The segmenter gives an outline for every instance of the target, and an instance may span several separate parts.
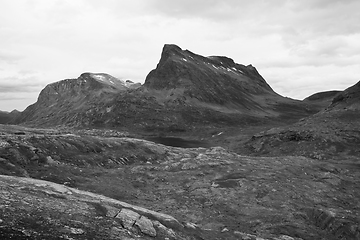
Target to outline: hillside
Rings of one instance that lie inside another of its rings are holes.
[[[127,81],[123,81],[115,78],[108,74],[98,73],[100,74],[84,73],[75,79],[67,79],[47,85],[40,93],[37,102],[26,108],[16,120],[15,123],[26,123],[33,126],[48,126],[69,125],[76,126],[80,124],[85,126],[91,124],[94,120],[89,116],[96,106],[108,102],[115,97],[117,93],[131,89],[136,89],[140,85]],[[109,109],[100,109],[99,114],[105,113]]]
[[[329,91],[316,93],[308,97],[303,100],[304,102],[308,102],[315,103],[323,107],[321,108],[323,109],[329,106],[336,95],[337,95],[342,92],[341,91],[337,91],[333,90],[335,91]]]
[[[329,106],[318,113],[306,118],[302,119],[295,124],[284,127],[274,128],[264,132],[254,135],[252,139],[248,142],[248,146],[254,153],[270,155],[301,155],[319,159],[330,158],[342,158],[350,156],[356,157],[360,157],[359,143],[360,145],[360,110],[359,106],[360,100],[360,81],[358,83],[335,95]]]

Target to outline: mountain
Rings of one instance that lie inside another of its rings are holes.
[[[0,111],[0,124],[7,124],[13,122],[20,114],[20,112],[18,110],[14,110],[10,112],[4,111]]]
[[[232,59],[225,57],[204,57],[182,49],[175,45],[165,45],[159,62],[156,69],[150,72],[146,78],[144,86],[150,90],[157,90],[166,91],[168,95],[175,97],[181,97],[190,102],[196,100],[200,102],[214,104],[225,105],[229,105],[235,108],[261,108],[260,104],[253,99],[253,95],[261,95],[278,96],[271,88],[252,65],[245,66],[240,64],[236,64]]]
[[[316,93],[304,99],[304,100],[302,101],[315,103],[322,106],[322,108],[325,108],[329,106],[336,95],[337,95],[342,92],[341,91],[337,91],[336,90],[332,91],[329,91]]]
[[[93,106],[106,102],[113,98],[117,93],[131,89],[135,89],[140,86],[130,81],[124,81],[116,78],[108,74],[102,73],[84,73],[75,79],[67,79],[47,85],[40,93],[37,102],[31,105],[24,110],[20,116],[16,119],[16,123],[21,123],[25,122],[30,125],[56,125],[69,124],[76,125],[80,123],[85,125],[90,121],[86,116],[86,114],[92,111]],[[108,111],[108,109],[101,109],[101,111]]]
[[[206,127],[211,128],[234,126],[244,126],[261,123],[265,121],[293,121],[317,112],[319,108],[318,104],[308,103],[283,97],[276,93],[252,65],[246,65],[238,64],[228,57],[218,56],[204,57],[182,49],[176,45],[166,44],[163,49],[160,60],[156,68],[149,73],[145,80],[144,85],[134,84],[130,81],[121,81],[107,74],[84,73],[78,79],[69,79],[50,84],[42,90],[36,103],[28,107],[17,120],[17,122],[33,126],[45,126],[68,125],[82,127],[102,127],[140,129],[150,131],[182,132]]]
[[[161,101],[170,102],[180,102],[192,105],[203,106],[225,112],[239,112],[250,115],[277,116],[287,113],[281,111],[281,107],[285,105],[292,105],[294,110],[303,107],[302,102],[282,97],[273,90],[259,73],[256,68],[251,65],[246,66],[241,64],[235,63],[233,59],[222,56],[214,56],[206,57],[195,54],[188,50],[183,50],[176,45],[166,44],[163,49],[160,60],[156,68],[149,73],[145,80],[144,87]]]
[[[360,141],[360,81],[354,85],[341,92],[337,93],[328,106],[323,110],[311,116],[304,118],[292,125],[276,128],[254,135],[251,140],[247,143],[248,148],[255,154],[278,155],[300,155],[307,156],[318,159],[322,159],[339,158],[343,159],[348,156],[359,157],[360,153],[359,147]]]

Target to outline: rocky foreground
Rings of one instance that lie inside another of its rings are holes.
[[[360,178],[359,165],[356,159],[350,158],[341,161],[321,160],[295,156],[267,157],[252,157],[240,155],[220,147],[204,148],[177,148],[129,137],[124,133],[113,131],[34,129],[15,126],[1,126],[0,147],[0,208],[0,236],[4,239],[268,239],[276,240],[307,239],[360,239]]]
[[[27,178],[0,175],[1,192],[0,203],[1,203],[0,236],[4,239],[151,239],[151,237],[156,237],[162,239],[185,239],[184,234],[172,229],[184,229],[184,226],[171,216],[159,213],[99,195],[83,191],[46,181]]]

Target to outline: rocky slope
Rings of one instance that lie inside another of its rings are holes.
[[[246,144],[252,151],[259,154],[271,154],[278,155],[287,154],[308,156],[321,159],[326,158],[340,158],[349,156],[360,157],[360,151],[358,147],[360,143],[360,124],[359,120],[360,116],[360,81],[358,83],[335,95],[331,103],[327,108],[312,116],[305,118],[294,124],[286,127],[274,128],[256,135]]]
[[[312,103],[305,103],[280,96],[274,92],[254,67],[250,65],[246,66],[236,63],[230,58],[217,56],[209,57],[204,57],[182,49],[174,45],[165,45],[157,68],[149,73],[143,86],[122,82],[106,74],[94,74],[86,73],[75,79],[64,80],[47,86],[40,94],[37,102],[26,109],[16,121],[31,126],[51,126],[62,125],[84,127],[105,127],[131,129],[156,132],[184,132],[206,127],[210,129],[228,126],[243,126],[254,125],[267,121],[279,122],[279,117],[283,121],[292,121],[319,111],[319,106]]]
[[[167,94],[166,99],[176,99],[181,98],[186,101],[197,100],[200,102],[232,106],[242,106],[245,110],[246,107],[261,110],[260,102],[254,101],[253,95],[264,95],[277,96],[275,93],[252,65],[246,66],[240,64],[236,64],[231,58],[215,56],[213,57],[204,57],[193,53],[187,50],[183,50],[179,47],[175,45],[165,45],[159,62],[156,68],[150,72],[146,79],[144,86],[150,90],[157,90],[166,91]]]
[[[3,239],[152,239],[156,237],[158,239],[194,239],[196,235],[187,230],[185,226],[171,216],[153,211],[92,193],[41,180],[0,175],[0,200],[1,206],[0,237]]]
[[[359,172],[355,160],[350,158],[345,161],[320,161],[304,157],[252,157],[239,155],[220,147],[204,148],[180,148],[166,146],[143,140],[126,137],[127,133],[105,130],[73,130],[35,129],[14,126],[1,126],[0,145],[0,168],[3,175],[21,176],[26,178],[0,176],[0,236],[6,239],[47,239],[53,237],[57,239],[109,239],[226,239],[317,240],[360,239]]]
[[[53,83],[46,86],[39,95],[37,102],[26,108],[16,120],[15,123],[21,123],[25,122],[30,125],[54,125],[52,126],[67,124],[76,125],[80,123],[84,125],[88,125],[90,120],[91,121],[95,120],[87,118],[87,113],[94,107],[99,104],[105,103],[112,99],[118,93],[130,89],[137,88],[139,84],[134,84],[128,81],[126,82],[115,78],[107,74],[82,73],[77,79],[68,79]],[[107,109],[101,109],[100,114],[109,110]]]

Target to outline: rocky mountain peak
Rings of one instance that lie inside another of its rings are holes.
[[[174,44],[165,44],[162,51],[162,55],[170,54],[174,54],[181,53],[183,50],[178,46]]]
[[[165,44],[162,51],[160,60],[157,66],[157,68],[161,67],[162,66],[169,61],[173,61],[174,60],[177,58],[184,58],[186,54],[184,50],[183,50],[178,46],[174,44]]]
[[[188,99],[190,98],[199,100],[203,102],[220,104],[231,103],[240,103],[252,97],[248,94],[276,94],[252,65],[247,66],[235,63],[233,59],[223,56],[214,56],[206,57],[193,53],[188,50],[183,50],[178,46],[171,44],[167,44],[163,48],[160,60],[156,68],[150,72],[146,78],[144,85],[147,89],[182,92],[179,97]]]
[[[105,73],[93,73],[87,72],[81,74],[78,78],[70,79],[66,79],[53,83],[47,85],[40,93],[37,102],[27,107],[16,120],[16,122],[21,122],[26,121],[31,122],[54,123],[58,124],[68,122],[81,121],[85,118],[80,114],[81,110],[85,111],[100,103],[109,101],[121,92],[125,92],[130,89],[138,88],[141,84],[128,81],[126,82],[122,80]],[[74,116],[79,113],[79,116]]]
[[[122,80],[105,73],[93,73],[87,72],[81,74],[78,78],[72,79],[67,79],[63,80],[47,85],[41,92],[39,96],[38,101],[56,99],[60,97],[69,96],[89,95],[104,92],[114,92],[126,90],[130,88],[136,88],[140,85],[129,81],[126,82]]]

